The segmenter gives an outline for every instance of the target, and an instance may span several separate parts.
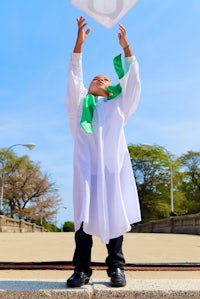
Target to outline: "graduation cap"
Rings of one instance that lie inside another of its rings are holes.
[[[86,13],[102,25],[106,27],[106,28],[110,28],[116,24],[136,3],[139,0],[71,0],[71,4],[80,9]]]

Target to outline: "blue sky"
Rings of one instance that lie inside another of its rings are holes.
[[[61,207],[57,219],[58,224],[68,220],[73,220],[72,195],[72,182],[73,172],[72,165],[73,141],[70,132],[64,101],[66,92],[67,70],[70,53],[73,49],[77,31],[76,17],[82,15],[87,17],[88,25],[92,30],[84,46],[83,61],[85,82],[86,86],[96,74],[105,73],[117,82],[112,63],[113,57],[121,52],[117,38],[118,26],[107,29],[97,23],[87,15],[71,5],[69,0],[2,0],[0,4],[0,115],[0,148],[7,147],[17,143],[36,143],[36,148],[32,151],[20,146],[15,148],[15,152],[19,155],[28,154],[33,161],[40,161],[42,171],[48,172],[59,190],[63,202],[63,206],[67,206],[67,210]],[[126,27],[129,40],[140,66],[140,74],[142,85],[142,91],[140,104],[135,114],[129,121],[125,129],[128,144],[157,144],[163,146],[175,155],[179,155],[190,150],[199,151],[200,127],[200,18],[200,0],[139,0],[137,4],[119,21]]]

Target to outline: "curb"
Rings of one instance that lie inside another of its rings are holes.
[[[80,288],[74,288],[72,289],[66,288],[66,282],[63,280],[12,280],[0,279],[0,299],[42,299],[46,298],[57,299],[106,299],[115,299],[119,298],[130,299],[163,299],[186,299],[191,298],[196,299],[200,299],[200,279],[127,279],[127,286],[122,288],[110,288],[109,283],[102,280],[95,280]]]

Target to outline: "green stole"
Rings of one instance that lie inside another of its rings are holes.
[[[96,107],[95,96],[89,93],[84,97],[83,102],[83,106],[82,115],[80,123],[84,130],[88,133],[93,133],[92,120],[95,107]],[[118,77],[120,79],[124,76],[124,72],[122,64],[121,54],[117,56],[113,59],[113,61],[114,67]],[[113,95],[107,97],[107,101],[115,98],[122,93],[122,89],[119,82],[117,85],[113,86],[114,85],[108,86],[107,91]]]

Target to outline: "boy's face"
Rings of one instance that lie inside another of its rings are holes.
[[[107,76],[103,75],[96,75],[98,76],[94,77],[90,85],[88,92],[94,95],[95,96],[108,96],[109,94],[107,90],[107,87],[113,84],[111,83],[110,79]]]

